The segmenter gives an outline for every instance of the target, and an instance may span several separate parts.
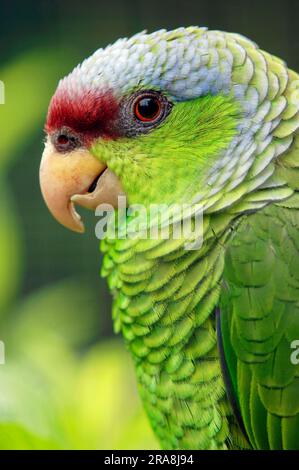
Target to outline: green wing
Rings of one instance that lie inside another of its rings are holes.
[[[297,345],[293,342],[299,339],[299,210],[298,198],[296,194],[284,205],[271,205],[256,214],[248,216],[241,224],[231,242],[226,257],[223,288],[221,296],[221,331],[225,358],[233,389],[249,440],[255,449],[299,449],[299,366],[296,362],[296,351],[291,348]]]

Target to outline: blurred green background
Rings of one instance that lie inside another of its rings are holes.
[[[285,59],[291,68],[299,70],[299,49],[298,32],[299,2],[295,0],[249,1],[192,0],[178,1],[112,0],[108,2],[96,0],[66,0],[16,1],[0,0],[0,79],[5,83],[5,104],[0,104],[0,338],[5,343],[6,363],[0,366],[0,449],[156,449],[158,445],[148,425],[138,398],[132,365],[120,339],[113,336],[110,311],[111,303],[105,282],[99,278],[100,257],[94,232],[95,218],[93,214],[84,214],[87,230],[84,236],[67,231],[52,219],[41,198],[38,181],[38,169],[43,146],[43,127],[48,103],[59,79],[96,49],[124,36],[129,36],[143,29],[154,30],[192,24],[241,33],[256,41],[261,47]]]

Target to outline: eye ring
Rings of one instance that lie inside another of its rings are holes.
[[[156,121],[160,117],[162,110],[162,105],[161,101],[158,96],[153,95],[155,94],[143,93],[145,94],[140,95],[134,100],[133,107],[134,117],[139,121],[146,123],[151,123]]]
[[[149,89],[140,89],[125,97],[120,102],[119,116],[117,124],[117,128],[122,136],[133,137],[151,132],[155,128],[159,126],[167,117],[171,111],[173,104],[165,95],[163,92]]]

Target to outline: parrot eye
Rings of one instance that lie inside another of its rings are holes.
[[[67,129],[60,129],[60,131],[59,131],[52,136],[52,140],[55,147],[58,152],[68,152],[72,150],[73,150],[81,145],[80,140],[77,136],[72,133]]]
[[[170,112],[172,105],[164,95],[157,91],[147,90],[140,92],[134,93],[125,104],[123,111],[124,112],[123,116],[126,121],[126,124],[123,120],[123,127],[127,134],[128,135],[135,135],[149,131],[164,120]],[[128,129],[128,122],[130,127]]]
[[[160,100],[155,96],[145,95],[139,97],[135,100],[134,107],[134,114],[136,118],[140,121],[145,122],[151,122],[157,119],[160,115],[162,107]]]

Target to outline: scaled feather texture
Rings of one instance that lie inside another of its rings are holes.
[[[154,431],[165,449],[299,449],[299,365],[291,362],[292,342],[299,339],[299,140],[299,76],[288,68],[283,61],[258,48],[256,44],[240,35],[194,27],[168,31],[162,30],[151,34],[141,33],[97,51],[60,82],[55,97],[62,94],[72,100],[87,93],[112,94],[116,103],[137,90],[156,90],[165,94],[174,107],[161,125],[142,135],[95,139],[90,150],[118,176],[130,201],[148,205],[154,202],[200,204],[203,209],[203,244],[198,250],[185,250],[185,237],[153,240],[140,237],[125,239],[104,238],[100,247],[104,253],[102,273],[106,277],[114,299],[113,318],[116,331],[121,331],[134,360],[140,394]],[[217,328],[215,311],[220,311]]]

